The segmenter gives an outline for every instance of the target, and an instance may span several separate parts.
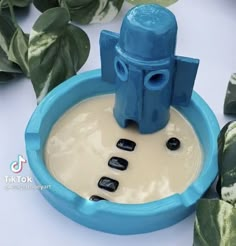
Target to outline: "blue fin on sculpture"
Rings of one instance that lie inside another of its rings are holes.
[[[114,63],[115,53],[116,55],[115,47],[119,39],[119,34],[113,32],[107,31],[105,31],[105,30],[101,32],[100,37],[100,47],[101,65],[102,77],[104,81],[111,82],[115,82],[115,78],[116,76],[115,74]]]
[[[190,102],[193,89],[194,83],[198,68],[199,63],[199,59],[190,58],[186,57],[176,56],[176,68],[173,85],[172,100],[172,104],[175,105],[184,106],[188,106],[189,102]]]

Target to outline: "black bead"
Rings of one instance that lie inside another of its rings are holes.
[[[180,140],[177,138],[173,137],[169,139],[166,143],[167,148],[171,150],[172,151],[179,149],[181,144]]]
[[[123,150],[129,151],[133,151],[136,145],[136,143],[131,140],[125,139],[120,139],[117,143],[116,147],[117,146],[119,148]]]
[[[106,199],[101,197],[97,195],[93,195],[88,199],[95,202],[97,202],[102,200],[106,200]]]
[[[128,161],[122,158],[118,157],[113,157],[109,160],[108,165],[112,168],[117,169],[122,171],[127,169],[128,163]]]
[[[104,189],[110,192],[112,192],[116,191],[117,187],[118,189],[119,182],[116,180],[114,180],[110,178],[106,177],[102,177],[99,181],[98,183],[98,187],[102,189]]]

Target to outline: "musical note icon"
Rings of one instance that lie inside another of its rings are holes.
[[[24,159],[22,155],[18,155],[18,159],[17,161],[13,161],[10,165],[10,168],[12,172],[16,173],[20,173],[23,169],[23,164],[27,163],[27,160]]]

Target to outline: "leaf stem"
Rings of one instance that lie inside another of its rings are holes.
[[[0,13],[1,15],[2,11],[3,0],[0,0]]]
[[[15,26],[18,28],[19,26],[17,23],[14,11],[13,7],[12,2],[11,0],[7,0],[7,1],[9,8],[11,16],[11,18]]]
[[[68,11],[70,18],[71,20],[71,17],[69,9],[67,4],[65,0],[60,0],[59,2],[61,6],[62,4],[64,8]]]

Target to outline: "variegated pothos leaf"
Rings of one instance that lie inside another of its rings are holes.
[[[6,81],[14,78],[16,74],[21,74],[22,72],[18,66],[12,62],[8,60],[8,59],[6,54],[0,46],[0,83],[5,83]]]
[[[64,7],[69,10],[72,21],[77,22],[81,24],[98,23],[102,23],[111,21],[117,14],[120,10],[124,1],[125,0],[34,0],[34,5],[42,12],[50,8],[58,6],[58,2],[61,7]]]
[[[39,103],[45,95],[56,86],[68,78],[76,74],[76,72],[80,69],[87,59],[89,53],[90,45],[88,37],[83,30],[69,23],[70,17],[68,12],[65,8],[57,7],[48,10],[43,13],[34,24],[32,31],[30,35],[28,56],[29,62],[29,68],[32,81]]]
[[[51,8],[58,7],[59,7],[59,3],[58,0],[33,0],[33,3],[36,8],[41,12],[43,12]]]
[[[88,5],[84,5],[80,7],[75,8],[71,8],[71,12],[70,10],[72,20],[77,22],[81,24],[102,23],[106,23],[109,22],[114,19],[119,12],[123,4],[124,0],[94,0],[92,1],[90,0]],[[75,2],[75,0],[63,0],[66,2]]]
[[[193,245],[196,246],[231,246],[236,245],[236,208],[230,204],[222,200],[214,199],[201,199],[197,205],[196,218],[194,226],[194,241]]]
[[[11,1],[12,6],[21,7],[25,7],[29,5],[32,1],[33,0],[11,0]],[[0,4],[3,8],[7,8],[9,7],[8,4],[8,0],[0,0]]]
[[[12,38],[16,29],[16,28],[13,23],[9,17],[4,15],[0,15],[0,82],[2,83],[15,77],[16,73],[17,74],[23,73],[22,72],[18,66],[12,62],[8,60],[9,48],[11,41]]]
[[[17,28],[12,38],[11,43],[9,49],[8,59],[15,63],[19,65],[19,66],[27,77],[30,77],[28,59],[28,51],[29,35],[24,33],[20,28]]]
[[[230,78],[229,80],[227,89],[224,104],[224,114],[236,115],[236,73],[233,73]]]
[[[219,135],[218,140],[218,155],[219,177],[219,182],[218,186],[219,188],[218,192],[219,192],[222,199],[232,204],[236,204],[236,121],[232,121],[225,125],[222,129]]]
[[[8,55],[8,52],[11,40],[13,36],[16,29],[16,28],[14,24],[10,18],[9,16],[4,15],[0,14],[0,46],[4,52]]]

